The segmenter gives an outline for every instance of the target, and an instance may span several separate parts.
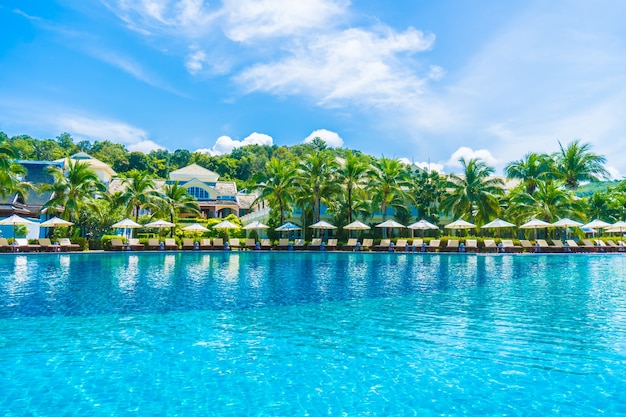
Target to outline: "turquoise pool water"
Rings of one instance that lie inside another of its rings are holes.
[[[0,414],[12,416],[151,416],[278,416],[307,415],[454,416],[458,415],[561,416],[626,415],[626,257],[619,255],[507,255],[503,256],[329,253],[247,253],[68,254],[0,256]]]

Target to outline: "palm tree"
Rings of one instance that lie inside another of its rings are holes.
[[[53,184],[43,184],[40,190],[52,192],[52,198],[44,204],[42,208],[57,211],[62,211],[62,217],[69,221],[80,218],[81,211],[85,208],[93,206],[93,200],[106,191],[106,187],[100,180],[95,172],[91,170],[88,164],[79,161],[75,162],[68,158],[66,172],[56,166],[48,169],[49,174],[53,177]]]
[[[259,191],[259,195],[254,202],[255,204],[259,201],[268,200],[271,205],[277,206],[280,216],[280,224],[284,224],[285,218],[285,212],[293,195],[295,172],[294,168],[288,161],[272,158],[267,162],[265,173],[259,173],[257,176],[257,185],[253,188]]]
[[[311,195],[313,202],[314,223],[320,220],[322,202],[327,203],[332,200],[339,190],[339,184],[334,180],[335,172],[338,168],[338,164],[332,153],[326,150],[313,150],[306,154],[298,166],[297,180],[300,187]]]
[[[552,178],[554,175],[553,161],[548,155],[531,152],[526,154],[522,159],[511,162],[505,167],[505,172],[508,179],[520,179],[524,185],[527,193],[531,194],[535,191],[538,181]]]
[[[461,157],[460,161],[463,168],[463,175],[450,174],[447,186],[449,192],[442,200],[440,206],[443,211],[447,213],[452,212],[455,217],[469,216],[470,222],[482,224],[497,216],[499,209],[499,198],[503,193],[503,181],[499,178],[491,177],[496,170],[479,159],[471,159],[467,161]]]
[[[566,187],[572,190],[578,188],[581,181],[595,181],[608,178],[610,173],[604,168],[606,158],[591,152],[589,144],[581,144],[579,140],[574,140],[565,149],[559,141],[560,150],[555,154],[556,166],[556,173],[558,177],[564,181]]]
[[[126,215],[135,214],[135,221],[138,221],[139,215],[141,209],[154,207],[155,199],[159,196],[155,189],[155,185],[154,180],[150,178],[147,172],[134,169],[127,173],[125,178],[122,179],[122,183],[125,187],[124,191],[118,196],[117,201],[126,207]]]
[[[436,171],[429,171],[419,168],[414,169],[416,170],[412,170],[409,180],[410,184],[410,195],[411,201],[416,207],[418,212],[418,216],[435,223],[438,221],[438,206],[441,199],[445,193],[445,188],[447,181]]]
[[[24,202],[29,191],[33,189],[31,184],[20,179],[25,173],[24,169],[20,164],[13,162],[16,158],[16,153],[9,145],[3,144],[0,147],[0,198],[17,195]]]
[[[540,181],[537,185],[535,192],[531,194],[520,188],[511,191],[509,196],[510,204],[507,212],[510,217],[516,219],[519,224],[532,218],[536,218],[548,222],[553,222],[564,217],[571,217],[583,220],[585,217],[585,204],[583,200],[577,198],[572,191],[565,187],[563,183],[559,181]]]
[[[346,156],[345,161],[337,172],[337,178],[338,182],[342,187],[345,193],[343,207],[345,208],[347,217],[347,223],[352,223],[354,213],[361,204],[363,191],[363,184],[366,178],[368,169],[368,164],[361,158],[349,151]]]
[[[368,179],[367,188],[368,192],[371,197],[372,211],[379,207],[382,214],[382,221],[385,221],[388,207],[402,206],[406,198],[406,194],[403,188],[407,186],[408,171],[405,164],[395,159],[390,159],[383,157],[373,162],[368,171]],[[383,237],[387,236],[387,229],[382,229]]]
[[[166,184],[163,188],[163,193],[154,203],[157,210],[155,214],[162,217],[168,217],[170,222],[173,224],[181,213],[200,215],[200,212],[198,204],[194,197],[188,194],[187,190],[176,181],[172,184]],[[171,232],[172,236],[174,231],[172,227]]]

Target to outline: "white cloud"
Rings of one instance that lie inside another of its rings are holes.
[[[400,33],[389,28],[380,26],[374,32],[356,28],[311,37],[290,47],[290,55],[283,59],[270,63],[256,64],[244,70],[235,79],[247,92],[262,91],[274,94],[303,95],[314,98],[320,105],[335,106],[347,103],[375,107],[401,104],[415,99],[421,94],[425,77],[416,76],[411,60],[405,56],[430,49],[434,41],[434,36],[425,35],[412,27]]]
[[[256,144],[259,145],[264,145],[273,146],[273,138],[268,135],[255,132],[250,135],[241,141],[235,140],[228,136],[220,136],[216,141],[212,148],[201,148],[196,150],[196,152],[209,154],[214,156],[229,153],[234,149],[239,147]]]
[[[314,138],[318,137],[324,141],[327,145],[331,147],[338,148],[343,146],[343,140],[338,133],[334,132],[324,129],[320,129],[312,132],[308,137],[304,139],[303,143],[308,143],[312,142]]]
[[[93,140],[108,140],[123,144],[131,151],[135,151],[148,152],[155,149],[162,149],[164,148],[148,138],[148,133],[141,129],[122,122],[90,118],[72,115],[60,116],[55,124],[58,131],[67,132],[73,135],[81,136]]]
[[[493,156],[489,150],[485,149],[473,150],[467,147],[459,147],[450,157],[450,159],[443,165],[455,168],[462,167],[458,159],[463,158],[467,161],[471,159],[479,159],[491,166],[497,165],[498,161]]]
[[[290,36],[310,30],[318,31],[321,27],[328,31],[330,25],[337,22],[341,16],[345,14],[349,1],[317,0],[223,0],[223,11],[226,16],[226,25],[225,32],[230,39],[240,42],[255,41],[262,38],[281,36]]]
[[[415,166],[416,166],[424,170],[431,171],[435,171],[441,174],[445,173],[444,165],[440,163],[426,162],[415,162]]]
[[[154,33],[164,33],[196,38],[205,34],[210,30],[215,19],[220,15],[220,11],[210,11],[207,3],[203,0],[101,0],[104,5],[126,23],[128,28],[144,35],[150,35]]]
[[[624,177],[620,172],[619,170],[612,166],[606,166],[606,168],[610,176],[610,179],[615,180],[622,180],[625,178]]]
[[[195,50],[189,54],[185,63],[185,66],[190,74],[194,75],[201,71],[202,71],[204,62],[206,61],[207,57],[206,53],[202,50]]]

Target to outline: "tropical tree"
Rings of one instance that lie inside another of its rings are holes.
[[[257,185],[253,188],[260,193],[254,203],[267,199],[271,207],[278,210],[280,219],[280,224],[283,224],[285,220],[285,213],[292,198],[294,189],[294,181],[296,172],[292,164],[284,160],[275,158],[271,158],[266,165],[265,172],[257,174]]]
[[[313,204],[314,223],[320,220],[322,202],[327,203],[335,197],[340,188],[338,184],[335,180],[335,172],[339,166],[332,152],[325,150],[317,150],[313,150],[305,154],[298,166],[297,178],[298,186],[311,195]]]
[[[135,215],[135,221],[138,221],[141,208],[153,208],[158,195],[155,189],[155,183],[146,171],[130,170],[122,180],[122,183],[125,187],[123,191],[117,196],[115,200],[126,207],[126,216]]]
[[[531,194],[522,188],[513,189],[509,196],[510,203],[507,212],[508,217],[514,219],[520,224],[531,219],[536,218],[548,222],[554,222],[563,217],[571,217],[575,219],[586,220],[585,210],[586,206],[583,200],[576,197],[574,193],[570,190],[560,181],[542,181],[537,184],[535,192]]]
[[[405,164],[395,159],[390,159],[383,157],[372,163],[368,171],[368,176],[367,189],[370,196],[373,207],[379,208],[382,214],[382,220],[385,221],[386,217],[387,208],[396,204],[402,204],[406,195],[404,189],[407,185],[408,171]]]
[[[352,223],[354,213],[360,209],[358,208],[363,206],[364,191],[363,188],[367,175],[369,165],[360,157],[349,151],[346,155],[344,162],[337,171],[337,180],[344,192],[342,205],[345,210],[347,223]]]
[[[94,200],[107,191],[106,187],[100,180],[95,172],[86,163],[78,161],[75,162],[68,158],[66,171],[57,166],[51,167],[47,170],[53,178],[53,184],[42,184],[41,191],[48,192],[52,192],[52,197],[44,204],[42,208],[54,211],[62,211],[61,217],[67,220],[72,221],[80,219],[81,211],[87,208],[94,208]]]
[[[463,169],[463,175],[451,174],[447,183],[448,193],[441,201],[440,208],[447,213],[451,213],[456,217],[468,216],[470,223],[484,224],[498,215],[500,207],[498,198],[504,194],[503,181],[499,178],[491,177],[496,170],[479,159],[471,159],[467,161],[461,157],[460,162]]]
[[[589,144],[581,144],[579,140],[574,140],[565,149],[559,141],[560,150],[554,155],[556,163],[555,169],[555,173],[559,179],[562,179],[566,187],[573,190],[577,188],[581,181],[595,181],[609,177],[609,172],[603,167],[606,162],[606,158],[591,152]]]
[[[16,154],[12,147],[4,143],[0,145],[0,198],[4,198],[17,194],[22,201],[25,201],[29,190],[34,189],[30,183],[21,180],[21,177],[26,173],[22,166],[15,162]]]
[[[157,210],[156,215],[162,217],[167,217],[173,224],[180,214],[200,214],[199,206],[195,198],[187,192],[187,189],[181,186],[177,180],[172,184],[168,184],[164,185],[162,195],[159,196],[155,203]]]
[[[419,168],[412,170],[409,178],[410,186],[410,197],[411,201],[416,207],[418,212],[418,216],[435,223],[439,220],[439,211],[438,207],[440,201],[445,194],[445,187],[447,182],[436,170],[429,171]]]
[[[532,194],[535,190],[539,181],[546,180],[554,178],[554,172],[553,161],[548,155],[531,152],[525,155],[522,159],[511,162],[505,167],[505,172],[508,179],[518,179],[522,181],[527,193]]]

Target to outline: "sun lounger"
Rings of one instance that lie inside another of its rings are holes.
[[[41,248],[41,246],[37,244],[29,244],[27,239],[25,238],[17,238],[16,237],[15,242],[17,242],[17,245],[21,251],[29,252],[32,251],[39,251]]]
[[[70,239],[68,238],[62,238],[60,239],[59,240],[59,244],[61,248],[61,251],[77,251],[81,250],[80,245],[71,243]]]
[[[240,240],[237,238],[233,238],[229,239],[229,246],[231,249],[232,250],[241,250]]]
[[[244,248],[249,249],[256,249],[256,243],[255,239],[251,238],[249,238],[245,240]]]
[[[319,250],[320,248],[322,243],[322,239],[320,238],[313,238],[310,244],[309,245],[309,249],[315,250]]]
[[[612,250],[605,244],[605,242],[599,239],[596,239],[595,242],[597,247],[600,252],[607,252]]]
[[[179,249],[178,245],[175,240],[176,239],[170,238],[166,238],[164,242],[164,246],[166,250],[177,250]]]
[[[149,250],[159,250],[161,245],[159,239],[155,238],[150,238],[148,239],[147,248]]]
[[[536,247],[528,240],[520,240],[520,244],[522,249],[522,251],[534,253],[536,251]]]
[[[293,245],[294,250],[302,250],[304,249],[306,245],[304,239],[297,238],[299,239],[295,239]]]
[[[54,252],[60,249],[58,245],[53,244],[49,238],[39,238],[39,244],[41,248],[40,250],[42,251],[49,252]]]
[[[440,250],[440,245],[441,241],[438,239],[433,239],[431,240],[430,241],[426,251],[431,252],[436,252]]]
[[[122,251],[126,249],[126,245],[123,243],[122,239],[118,238],[112,238],[110,242],[111,246],[111,250],[116,251]]]
[[[474,252],[474,253],[478,251],[478,248],[477,239],[466,239],[465,244],[465,251],[468,252]]]
[[[208,250],[212,248],[211,238],[202,238],[200,241],[200,245],[199,245],[201,250]]]
[[[372,248],[373,244],[373,239],[369,238],[367,239],[363,239],[363,242],[361,246],[361,250],[369,250]]]
[[[397,252],[404,252],[408,250],[408,241],[405,239],[398,239],[395,244],[394,249]]]
[[[13,250],[11,244],[10,246],[6,238],[0,238],[0,252],[8,252]]]
[[[539,248],[538,252],[553,253],[562,252],[563,250],[562,245],[561,247],[557,247],[553,245],[549,245],[546,240],[542,239],[537,239],[538,246]]]
[[[488,240],[484,240],[484,245],[486,253],[487,252],[498,252],[499,250],[498,246],[495,242],[495,240],[487,239]]]
[[[290,242],[288,238],[280,238],[279,241],[278,245],[275,247],[279,250],[286,250],[289,248],[290,244]]]
[[[444,250],[446,252],[458,252],[459,248],[459,240],[457,239],[449,239]]]
[[[379,244],[374,247],[374,250],[379,251],[385,251],[389,250],[391,243],[390,239],[382,239]]]
[[[423,239],[414,239],[412,242],[411,247],[411,251],[414,252],[421,252],[423,247]]]
[[[512,240],[508,239],[504,239],[506,240],[502,240],[502,245],[501,247],[504,252],[515,253],[521,252],[523,247],[515,245]]]
[[[566,239],[566,244],[570,251],[573,252],[578,253],[582,252],[587,251],[585,248],[578,245],[577,242],[572,239],[568,239],[567,241]]]
[[[344,245],[342,245],[342,250],[351,251],[355,250],[357,243],[358,243],[358,239],[354,238],[350,238],[346,244]]]
[[[195,242],[193,238],[183,238],[182,241],[182,250],[191,250],[195,249]]]
[[[128,246],[130,247],[131,251],[141,250],[141,251],[145,250],[145,245],[141,243],[140,243],[138,238],[130,238],[128,241]]]
[[[224,242],[223,238],[214,238],[213,240],[212,249],[221,250],[223,250],[225,245],[224,246]]]
[[[262,239],[261,242],[261,249],[268,250],[270,250],[272,246],[270,239]]]
[[[565,252],[563,253],[571,252],[571,251],[567,245],[566,247],[560,239],[555,239],[557,240],[552,240],[552,246],[554,247],[554,251],[557,252]]]
[[[329,250],[333,250],[333,251],[337,249],[338,240],[334,238],[330,238],[332,239],[328,239],[325,245],[326,249]]]
[[[617,252],[621,250],[619,249],[623,249],[615,242],[611,240],[607,240],[606,243],[608,247],[613,252]]]

